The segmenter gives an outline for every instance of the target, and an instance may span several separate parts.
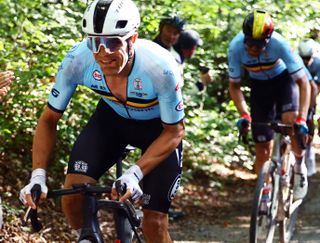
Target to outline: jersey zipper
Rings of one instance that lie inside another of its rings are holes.
[[[126,111],[127,114],[129,119],[133,119],[132,118],[130,114],[127,106],[128,94],[128,81],[129,77],[128,76],[126,87],[126,100],[124,102],[120,99],[115,96],[112,91],[109,87],[107,82],[105,77],[105,83],[110,92],[113,96],[114,97],[121,103]]]
[[[267,78],[269,81],[271,79],[269,75],[263,70],[261,61],[260,60],[260,55],[262,54],[259,54],[258,59],[259,67],[260,65],[260,70]]]

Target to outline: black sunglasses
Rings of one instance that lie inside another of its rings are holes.
[[[244,42],[249,48],[253,47],[257,47],[259,49],[263,49],[267,44],[269,39],[260,40],[256,40],[249,37],[245,37]]]

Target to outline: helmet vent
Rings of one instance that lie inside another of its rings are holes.
[[[86,19],[83,19],[83,28],[86,28],[87,26],[87,24]]]
[[[118,22],[117,20],[116,29],[121,29],[125,28],[128,22],[127,20],[119,20]]]

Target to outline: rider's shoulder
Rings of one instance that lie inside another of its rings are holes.
[[[76,43],[66,54],[62,63],[59,68],[58,73],[60,73],[66,76],[77,75],[86,71],[88,67],[94,63],[94,58],[91,51],[89,50],[85,41],[81,41],[83,42]]]
[[[281,43],[279,44],[283,43],[283,44],[287,43],[287,40],[279,33],[275,31],[274,31],[271,36],[270,41],[272,42]]]
[[[91,57],[92,60],[93,58],[93,57],[92,53],[88,47],[87,48],[87,43],[84,39],[83,41],[76,43],[67,53],[65,57],[67,58],[76,59],[83,58],[84,56]]]
[[[172,59],[172,55],[169,51],[162,47],[158,44],[152,41],[144,39],[138,39],[136,43],[136,48],[137,53],[142,53],[153,57],[157,57],[157,59]]]
[[[159,65],[171,66],[172,63],[176,64],[176,62],[172,54],[167,50],[156,43],[152,41],[144,39],[138,39],[135,46],[135,50],[137,54],[137,58],[138,57],[143,60],[143,63],[149,63],[146,61],[150,60],[149,64],[153,63]]]
[[[234,37],[230,42],[229,44],[229,48],[239,48],[244,47],[243,42],[244,44],[244,35],[242,31],[239,31],[241,32],[237,32],[239,33],[235,36]]]

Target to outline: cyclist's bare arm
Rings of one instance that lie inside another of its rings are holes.
[[[174,151],[181,141],[184,135],[184,124],[182,121],[177,124],[173,125],[167,125],[163,124],[164,129],[160,135],[149,147],[146,151],[137,162],[137,164],[141,169],[144,175],[149,173],[153,169],[162,161],[165,159]]]
[[[55,145],[56,137],[56,126],[58,122],[62,115],[62,114],[55,112],[46,106],[40,118],[39,119],[33,141],[32,160],[33,160],[32,165],[32,171],[39,168],[47,170],[50,158]],[[32,201],[31,194],[27,194],[26,197],[27,205],[35,208],[34,202]],[[47,194],[41,193],[41,199],[44,200]]]
[[[306,119],[307,117],[309,107],[310,103],[310,85],[306,75],[305,75],[295,81],[297,82],[299,89],[299,111],[298,116],[302,117]]]
[[[32,157],[33,165],[32,163],[33,170],[38,168],[42,168],[46,170],[48,167],[50,157],[52,154],[56,140],[56,132],[57,134],[56,127],[58,122],[62,115],[62,114],[56,112],[52,110],[47,106],[46,106],[38,122],[36,130],[33,141],[33,150]]]
[[[310,107],[315,107],[316,103],[316,98],[319,92],[319,89],[317,84],[312,80],[310,83],[310,89],[311,87],[310,96],[311,96],[310,99]]]
[[[164,128],[159,137],[153,141],[153,142],[139,159],[136,164],[143,175],[146,175],[164,160],[175,150],[182,140],[184,133],[184,125],[183,120],[177,124],[173,125],[169,125],[163,124]],[[122,196],[121,195],[120,201],[124,201],[132,196],[130,190],[126,190],[128,191]],[[112,194],[114,199],[118,196],[114,188],[113,187]]]
[[[237,110],[241,116],[244,114],[249,114],[249,113],[245,99],[240,87],[241,87],[240,82],[234,82],[230,81],[229,84],[229,89],[230,95],[237,109]]]

